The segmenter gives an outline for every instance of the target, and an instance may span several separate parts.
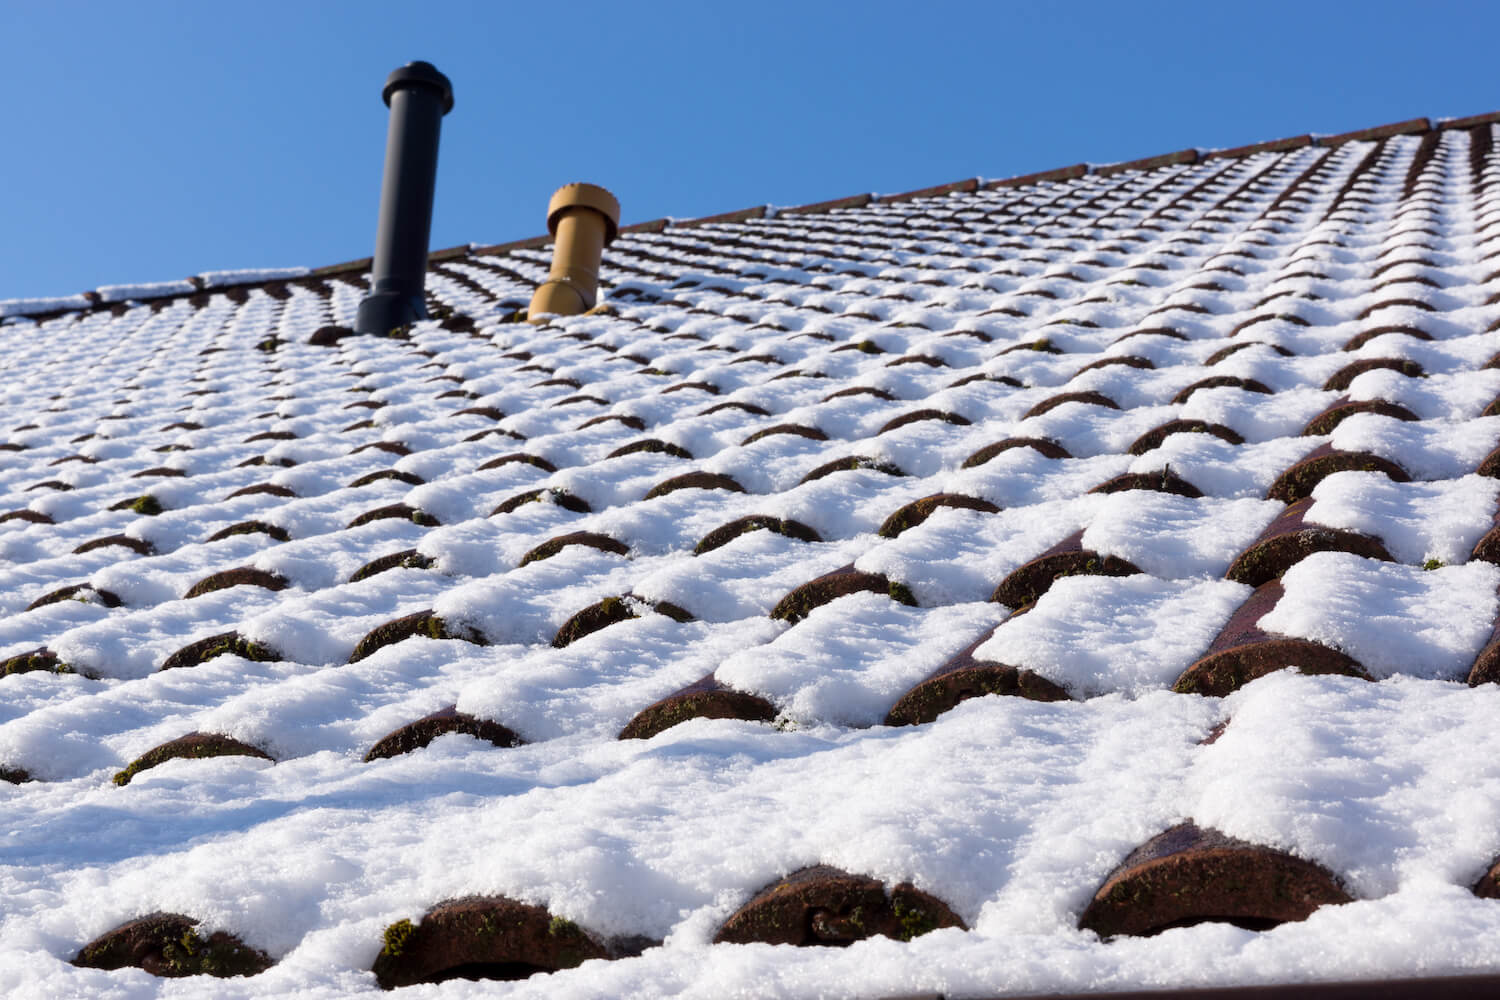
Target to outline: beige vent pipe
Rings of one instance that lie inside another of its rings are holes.
[[[531,323],[541,322],[541,314],[576,315],[585,312],[594,306],[603,246],[613,241],[618,231],[620,208],[617,199],[604,188],[585,183],[573,183],[560,188],[553,194],[548,207],[548,228],[555,238],[555,249],[548,279],[535,290],[527,315]]]

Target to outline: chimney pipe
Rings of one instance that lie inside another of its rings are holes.
[[[554,255],[547,281],[535,290],[528,312],[528,319],[535,324],[541,314],[577,315],[594,307],[602,249],[617,236],[620,213],[619,202],[608,190],[588,183],[573,183],[560,188],[553,194],[548,207],[548,229],[555,237]]]
[[[381,95],[390,110],[379,219],[371,278],[372,290],[359,304],[355,325],[356,333],[388,334],[394,329],[427,317],[423,293],[430,230],[441,119],[453,106],[452,86],[448,78],[427,62],[417,60],[395,70],[388,77]]]

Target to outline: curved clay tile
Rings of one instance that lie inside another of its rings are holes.
[[[1069,403],[1078,403],[1103,407],[1116,410],[1120,409],[1119,405],[1103,394],[1093,390],[1064,393],[1052,396],[1035,404],[1023,415],[1022,420],[1044,414],[1056,408]]]
[[[1208,377],[1195,382],[1179,391],[1170,402],[1174,404],[1185,403],[1195,392],[1205,389],[1225,387],[1239,388],[1244,391],[1262,394],[1273,394],[1273,390],[1258,380],[1233,376],[1222,375]]]
[[[1292,356],[1293,352],[1279,345],[1261,341],[1247,340],[1224,347],[1208,357],[1203,363],[1207,367],[1211,367],[1241,350],[1256,346],[1268,347],[1281,356]]]
[[[82,554],[106,547],[117,546],[127,548],[140,555],[151,555],[155,553],[154,547],[148,542],[121,534],[117,534],[96,539],[83,543],[74,549],[72,554]]]
[[[291,540],[288,532],[282,527],[257,520],[247,520],[224,528],[209,537],[206,542],[211,543],[239,535],[257,533],[264,534],[280,542],[287,542]]]
[[[1410,298],[1394,298],[1378,302],[1367,307],[1355,317],[1359,320],[1369,319],[1375,312],[1385,309],[1400,307],[1411,308],[1426,312],[1436,311],[1436,307],[1429,303],[1420,299]]]
[[[550,558],[569,546],[580,545],[619,555],[628,555],[629,547],[610,536],[595,532],[579,531],[554,537],[534,547],[521,558],[518,565],[522,566]]]
[[[1379,538],[1361,533],[1306,523],[1304,517],[1315,502],[1309,497],[1293,503],[1274,519],[1248,547],[1235,558],[1225,575],[1227,579],[1255,587],[1280,578],[1285,571],[1313,552],[1347,552],[1371,559],[1394,561]]]
[[[646,493],[643,499],[648,500],[657,498],[682,489],[723,490],[739,493],[747,492],[734,478],[725,474],[702,471],[694,471],[670,478],[659,483]]]
[[[886,367],[892,367],[910,364],[921,364],[930,368],[949,367],[948,363],[942,359],[933,355],[925,354],[908,354],[886,363]]]
[[[67,492],[72,491],[74,487],[70,484],[59,480],[52,480],[35,483],[25,488],[25,492],[29,492],[41,489],[50,489],[61,492]]]
[[[293,498],[297,495],[287,487],[272,483],[261,483],[238,489],[230,493],[223,499],[228,500],[244,496],[257,495],[269,495],[282,498]]]
[[[423,983],[435,983],[457,978],[513,981],[575,967],[588,959],[610,959],[637,954],[653,942],[638,938],[606,942],[567,920],[551,915],[545,908],[500,897],[470,897],[441,903],[428,910],[417,925],[404,919],[385,928],[384,945],[372,968],[378,984],[386,990]]]
[[[1161,336],[1181,341],[1187,341],[1191,339],[1180,331],[1169,327],[1157,326],[1134,330],[1126,333],[1112,341],[1112,345],[1135,337],[1152,336]]]
[[[488,645],[483,636],[471,629],[464,627],[451,627],[431,610],[427,609],[393,619],[375,627],[357,643],[347,662],[355,663],[371,655],[380,649],[418,635],[433,639],[450,639],[463,641],[478,645]]]
[[[107,970],[135,967],[159,977],[180,977],[206,974],[222,978],[257,975],[274,965],[268,954],[248,946],[236,936],[220,930],[202,938],[196,929],[200,922],[190,917],[173,913],[156,913],[124,923],[85,945],[71,962],[74,966]]]
[[[577,426],[576,430],[582,430],[607,423],[619,423],[633,430],[642,431],[646,429],[645,422],[640,418],[635,416],[619,414],[605,414],[586,420]]]
[[[1133,490],[1145,490],[1161,492],[1191,498],[1201,498],[1204,494],[1194,485],[1171,472],[1168,466],[1159,471],[1121,474],[1091,488],[1088,492],[1105,494],[1123,492]]]
[[[1142,572],[1134,564],[1112,555],[1102,556],[1095,551],[1082,549],[1081,541],[1084,532],[1080,529],[1036,557],[1012,571],[996,588],[989,600],[1017,610],[1033,603],[1042,596],[1058,577],[1077,575],[1126,576]]]
[[[411,473],[392,469],[382,469],[361,476],[347,484],[346,488],[359,488],[379,481],[392,480],[414,486],[422,485],[427,481],[421,477]]]
[[[916,607],[916,601],[904,585],[890,580],[882,574],[860,572],[851,564],[819,577],[794,589],[781,599],[769,615],[773,618],[784,620],[794,624],[803,620],[815,609],[845,595],[861,592],[881,593],[902,604]]]
[[[421,554],[415,549],[409,549],[375,558],[358,569],[349,578],[348,583],[358,582],[385,571],[397,568],[428,569],[434,565],[434,560]]]
[[[778,714],[771,702],[759,696],[734,690],[720,683],[712,673],[705,677],[652,704],[635,715],[620,732],[618,739],[648,739],[667,729],[693,718],[720,719],[737,719],[745,721],[772,722]]]
[[[1063,688],[1032,671],[974,658],[974,651],[994,634],[994,629],[990,629],[901,696],[888,713],[883,724],[893,726],[929,723],[962,701],[991,694],[1021,697],[1037,701],[1062,701],[1070,697]]]
[[[941,900],[904,882],[887,893],[884,883],[867,876],[855,875],[824,864],[798,870],[764,889],[727,919],[714,937],[714,943],[759,943],[804,946],[843,946],[876,935],[907,941],[941,927],[967,929],[962,920]]]
[[[770,411],[757,405],[740,401],[727,401],[709,407],[699,412],[697,416],[706,416],[724,410],[736,410],[756,416],[771,416]]]
[[[1017,448],[1029,448],[1050,459],[1064,459],[1073,457],[1062,445],[1048,439],[1031,437],[1010,437],[983,447],[968,457],[962,464],[963,468],[975,467],[988,462],[1002,453]]]
[[[233,654],[248,660],[263,662],[273,662],[280,659],[279,653],[269,647],[246,639],[234,630],[214,635],[192,642],[173,653],[164,661],[159,669],[164,670],[198,665],[220,655]]]
[[[1142,455],[1160,446],[1169,435],[1180,433],[1206,433],[1232,444],[1237,445],[1244,443],[1242,436],[1232,429],[1221,424],[1199,420],[1176,419],[1167,422],[1143,434],[1133,442],[1127,450],[1131,455]]]
[[[1389,334],[1397,334],[1411,337],[1418,340],[1429,341],[1433,339],[1432,335],[1418,328],[1403,324],[1397,324],[1373,327],[1353,336],[1341,346],[1341,350],[1347,352],[1357,350],[1373,339]]]
[[[1497,620],[1488,639],[1476,657],[1467,678],[1467,683],[1471,686],[1477,686],[1484,683],[1500,683],[1500,620]]]
[[[309,338],[307,344],[314,346],[334,346],[339,340],[355,335],[353,330],[349,327],[334,325],[326,325],[318,328]]]
[[[1369,371],[1380,370],[1391,370],[1410,378],[1421,377],[1424,373],[1423,367],[1416,361],[1394,358],[1364,358],[1345,365],[1327,379],[1322,387],[1326,391],[1345,391],[1356,377]]]
[[[870,396],[883,401],[893,402],[898,401],[898,397],[883,389],[870,386],[857,385],[833,392],[823,397],[822,402],[826,402],[840,398],[856,396]]]
[[[30,611],[66,600],[79,600],[86,601],[93,597],[106,608],[115,608],[121,606],[121,599],[113,592],[97,589],[86,583],[67,586],[50,592],[32,601],[23,611]]]
[[[921,524],[939,507],[963,508],[988,513],[998,513],[1001,508],[985,500],[954,493],[937,493],[913,501],[903,506],[885,519],[878,531],[880,537],[895,538],[905,531]]]
[[[1086,372],[1112,366],[1126,366],[1137,369],[1150,370],[1155,369],[1155,364],[1146,358],[1133,355],[1123,355],[1103,358],[1090,363],[1082,367],[1071,376],[1069,382]]]
[[[816,441],[828,441],[827,435],[819,429],[795,424],[780,424],[752,433],[740,442],[741,446],[748,445],[771,436],[784,434],[797,436]],[[719,404],[726,407],[732,404]]]
[[[490,512],[490,516],[509,513],[528,503],[534,502],[547,501],[575,513],[589,513],[593,510],[588,503],[565,489],[556,487],[528,490],[503,502]]]
[[[371,442],[358,446],[347,453],[349,455],[354,455],[370,450],[377,450],[402,457],[409,456],[412,452],[407,446],[399,442],[383,441]]]
[[[825,463],[815,468],[802,477],[798,485],[809,483],[838,472],[866,469],[897,477],[905,477],[907,473],[889,461],[863,456],[849,456]]]
[[[1336,877],[1322,866],[1270,848],[1246,842],[1187,822],[1166,830],[1134,850],[1105,880],[1080,918],[1078,926],[1107,938],[1119,935],[1146,936],[1171,928],[1211,921],[1228,922],[1251,930],[1264,930],[1286,922],[1302,921],[1321,905],[1353,902]]]
[[[220,590],[238,586],[254,586],[273,591],[283,590],[290,585],[290,581],[277,573],[248,566],[244,566],[218,572],[204,578],[193,585],[184,595],[184,599],[191,599]]]
[[[127,786],[135,775],[173,759],[199,759],[222,756],[246,756],[273,761],[273,757],[256,747],[220,734],[193,732],[155,747],[135,759],[123,770],[114,775],[113,781],[116,786]]]
[[[297,438],[296,434],[290,431],[263,431],[245,438],[242,443],[253,443],[263,441],[272,441],[293,440]]]
[[[970,425],[971,421],[959,414],[932,408],[925,408],[895,417],[882,426],[875,434],[878,436],[913,423],[931,420],[937,420],[951,425],[964,426]]]
[[[449,733],[463,733],[505,749],[522,745],[526,742],[506,726],[457,711],[456,706],[448,706],[398,728],[377,741],[363,758],[365,762],[402,755],[426,746],[439,736]]]
[[[59,673],[73,673],[73,668],[59,660],[55,653],[45,647],[39,647],[33,650],[14,655],[0,662],[0,677],[36,671],[45,671]]]
[[[162,513],[165,509],[159,500],[154,496],[148,493],[135,497],[127,498],[112,505],[107,509],[113,511],[130,510],[143,516],[156,516]]]
[[[1015,352],[1028,351],[1052,354],[1060,354],[1065,353],[1062,349],[1045,337],[1031,341],[1012,345],[1000,351],[998,357]]]
[[[163,466],[145,469],[134,473],[128,478],[147,478],[152,477],[183,478],[187,476],[186,471]]]
[[[665,615],[681,623],[695,620],[692,614],[674,603],[663,601],[653,602],[628,594],[618,597],[608,597],[574,614],[558,630],[551,644],[556,648],[563,648],[588,635],[614,624],[640,617],[640,610],[648,609]]]
[[[555,407],[559,407],[582,403],[590,403],[602,406],[609,406],[613,401],[599,396],[587,394],[576,394],[550,404]]]
[[[347,528],[355,528],[378,520],[394,518],[407,520],[424,527],[439,526],[440,522],[430,515],[405,503],[396,503],[367,511],[357,516],[348,523]]]
[[[477,467],[475,471],[484,471],[501,467],[514,463],[522,463],[530,465],[552,474],[558,470],[553,463],[542,457],[524,453],[513,453],[488,460]]]
[[[1341,399],[1313,417],[1301,432],[1301,436],[1319,436],[1331,434],[1334,428],[1345,419],[1359,413],[1372,413],[1405,421],[1419,421],[1419,416],[1403,406],[1380,399],[1353,401]]]
[[[1316,448],[1305,457],[1284,471],[1268,489],[1267,498],[1289,504],[1309,496],[1318,483],[1331,474],[1343,471],[1377,471],[1383,473],[1395,482],[1409,482],[1411,477],[1399,465],[1387,459],[1365,452],[1346,452],[1335,450],[1331,444],[1326,443]]]
[[[455,411],[454,416],[471,415],[484,417],[497,422],[506,418],[506,414],[498,409],[490,406],[474,406]]]
[[[707,392],[712,395],[718,395],[721,390],[715,385],[709,382],[698,380],[678,383],[659,390],[661,394],[694,389]]]
[[[768,530],[781,535],[810,543],[821,542],[821,537],[813,528],[792,519],[783,519],[765,515],[751,515],[737,519],[711,531],[700,540],[694,550],[694,555],[701,555],[723,546],[741,535],[757,530]]]
[[[0,515],[0,523],[5,523],[9,521],[20,521],[38,524],[52,524],[56,523],[52,517],[44,513],[34,511],[28,508],[22,508]]]
[[[654,438],[649,438],[636,441],[623,446],[609,453],[605,458],[612,459],[643,452],[666,454],[677,458],[689,460],[693,458],[692,454],[680,446]]]
[[[1285,592],[1279,580],[1272,580],[1261,585],[1230,618],[1203,655],[1182,672],[1173,685],[1173,691],[1211,696],[1224,696],[1256,678],[1280,669],[1292,667],[1309,674],[1338,674],[1371,680],[1359,662],[1342,652],[1313,641],[1267,633],[1258,627],[1259,620],[1274,608]]]
[[[1497,859],[1472,887],[1473,894],[1481,898],[1492,899],[1500,899],[1500,859]]]

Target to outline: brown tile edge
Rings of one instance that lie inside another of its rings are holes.
[[[1174,152],[1118,163],[1094,167],[1093,174],[1106,177],[1133,170],[1143,171],[1157,169],[1165,166],[1197,163],[1200,157],[1200,151],[1194,147]]]
[[[1337,146],[1353,141],[1372,141],[1405,134],[1423,133],[1431,130],[1431,122],[1427,117],[1421,117],[1375,127],[1338,134],[1321,136],[1315,140],[1317,145],[1329,147]]]
[[[1468,129],[1478,126],[1500,122],[1500,111],[1496,111],[1457,118],[1438,120],[1435,127],[1440,130]]]
[[[1206,152],[1203,156],[1204,160],[1246,156],[1266,152],[1284,152],[1309,146],[1314,142],[1310,133],[1296,136],[1266,141],[1230,148]]]

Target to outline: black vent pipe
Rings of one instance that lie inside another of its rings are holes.
[[[441,118],[453,107],[452,83],[429,62],[415,61],[393,71],[388,78],[381,94],[390,111],[379,220],[371,277],[372,291],[358,305],[355,332],[383,335],[427,316],[423,294],[434,193]]]

